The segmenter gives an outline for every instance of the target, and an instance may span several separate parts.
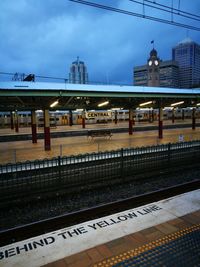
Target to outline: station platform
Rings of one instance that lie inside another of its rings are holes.
[[[106,267],[113,266],[117,267],[132,266],[181,266],[200,266],[200,189],[199,189],[173,197],[121,212],[90,221],[86,221],[83,223],[62,229],[26,240],[8,245],[0,248],[0,266],[7,267],[12,267],[16,266],[25,267],[36,267],[40,266],[47,267]]]
[[[148,126],[157,125],[157,121],[152,124],[146,123],[135,124],[138,127],[146,127],[147,131],[133,131],[133,135],[129,135],[128,132],[127,123],[123,122],[116,125],[115,124],[95,125],[87,125],[86,129],[82,129],[81,125],[67,126],[60,126],[55,129],[51,129],[52,132],[71,131],[87,131],[93,129],[109,129],[126,128],[127,132],[113,132],[112,137],[108,138],[101,137],[99,138],[89,138],[86,136],[77,136],[72,134],[66,137],[51,138],[51,151],[44,151],[44,140],[38,139],[37,143],[33,144],[31,140],[4,142],[0,142],[0,163],[2,164],[19,162],[22,161],[49,158],[60,156],[65,156],[89,153],[94,153],[104,151],[121,149],[122,148],[129,148],[162,144],[179,142],[179,135],[183,137],[182,141],[191,141],[200,139],[200,128],[198,127],[192,131],[192,127],[184,128],[179,128],[181,121],[174,124],[175,129],[167,129],[163,130],[163,139],[158,139],[158,130],[148,130]],[[17,135],[14,130],[8,129],[0,129],[0,138],[4,135]],[[25,135],[30,134],[30,128],[20,128],[19,134],[23,134]]]

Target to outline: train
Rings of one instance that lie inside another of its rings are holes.
[[[118,121],[129,121],[129,110],[117,109],[115,110],[89,110],[84,112],[85,120],[85,124],[90,124],[105,123],[114,122],[117,117]],[[49,111],[50,119],[50,126],[53,127],[65,125],[70,125],[70,116],[72,116],[71,121],[73,125],[82,124],[83,112],[82,110],[76,110],[72,111],[64,110],[59,110],[55,111]],[[153,121],[158,120],[158,109],[141,108],[137,108],[134,112],[134,120],[137,122]],[[27,127],[31,125],[31,111],[17,111],[19,126],[23,127]],[[178,109],[179,108],[174,109],[174,119],[183,119],[183,110],[184,112],[184,119],[192,119],[193,108],[186,108]],[[11,112],[0,112],[0,128],[10,127],[11,116]],[[36,121],[38,127],[42,127],[44,123],[43,110],[37,110],[36,113],[37,123]],[[168,120],[172,119],[173,115],[172,108],[163,108],[163,120]],[[196,108],[195,115],[196,118],[200,118],[200,108]]]

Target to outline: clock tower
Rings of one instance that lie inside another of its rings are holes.
[[[148,86],[155,87],[159,87],[160,85],[160,70],[159,66],[160,64],[160,60],[157,55],[157,51],[153,48],[150,53],[150,56],[147,63],[148,82]]]

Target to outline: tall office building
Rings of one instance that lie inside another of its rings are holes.
[[[79,57],[77,57],[77,60],[73,62],[70,68],[69,78],[69,82],[71,83],[84,84],[88,83],[88,76],[87,69],[84,63],[84,62],[79,60]]]
[[[177,61],[179,66],[180,83],[180,87],[183,88],[191,88],[195,86],[196,85],[200,84],[200,45],[199,45],[191,40],[191,39],[187,38],[181,42],[175,47],[172,50],[172,56],[173,60]]]
[[[179,88],[179,70],[178,63],[174,61],[170,60],[164,61],[160,60],[157,56],[157,53],[155,49],[154,49],[150,52],[150,56],[148,60],[146,65],[138,66],[134,67],[134,85],[137,86],[157,86],[164,87]]]
[[[179,70],[179,67],[177,62],[172,60],[167,60],[165,61],[161,61],[160,64],[160,87],[167,87],[176,88],[180,88]]]

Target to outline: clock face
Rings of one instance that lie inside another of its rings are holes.
[[[153,65],[152,64],[152,61],[151,60],[148,62],[149,66]]]
[[[156,61],[155,59],[155,65],[157,66],[159,64],[157,59]]]

